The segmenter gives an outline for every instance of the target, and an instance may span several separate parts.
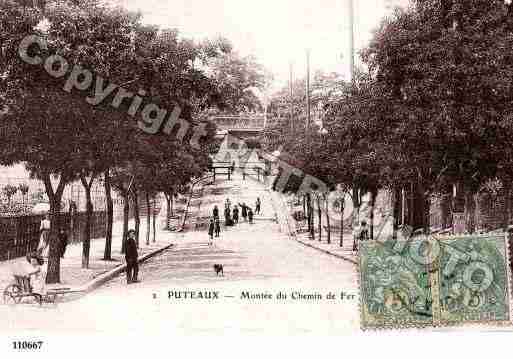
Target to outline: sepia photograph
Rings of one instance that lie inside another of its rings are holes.
[[[382,335],[435,335],[513,333],[511,272],[513,248],[513,3],[505,0],[0,0],[0,337],[6,337],[9,352],[44,352],[49,344],[43,335],[135,335],[142,344],[154,333],[182,336],[320,335],[343,338]]]

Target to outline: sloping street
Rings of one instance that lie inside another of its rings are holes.
[[[49,320],[56,331],[74,329],[104,331],[124,329],[128,331],[145,331],[160,330],[184,332],[242,330],[246,331],[267,330],[282,332],[308,332],[313,328],[327,333],[350,332],[358,329],[358,305],[356,268],[354,264],[301,245],[280,230],[280,225],[274,221],[274,207],[268,191],[260,183],[237,176],[233,181],[219,180],[215,186],[207,187],[202,198],[193,203],[200,208],[199,217],[206,217],[216,203],[221,209],[227,197],[234,203],[243,203],[253,206],[257,196],[262,200],[262,215],[256,216],[253,225],[243,221],[234,227],[222,227],[220,238],[215,240],[213,246],[208,246],[208,236],[205,228],[176,235],[175,246],[141,265],[139,283],[127,285],[124,273],[92,293],[75,301],[63,302],[54,307],[46,305],[44,309],[31,304],[0,307],[1,315],[8,323],[3,329],[11,330],[43,328]],[[224,276],[217,276],[213,268],[213,264],[223,264]],[[286,299],[278,299],[279,291],[286,295]],[[329,292],[334,293],[335,299],[326,299]]]

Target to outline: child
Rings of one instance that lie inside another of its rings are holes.
[[[218,238],[219,238],[220,230],[220,224],[219,219],[216,219],[215,224],[215,237]]]
[[[209,228],[208,230],[209,240],[208,244],[209,246],[213,244],[213,238],[215,225],[214,223],[214,219],[210,219]]]
[[[232,217],[235,224],[239,223],[238,222],[239,216],[239,210],[236,204],[233,209],[233,215]]]

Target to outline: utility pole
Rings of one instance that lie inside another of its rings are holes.
[[[289,89],[290,101],[289,105],[290,109],[290,119],[291,133],[294,134],[294,128],[293,109],[293,66],[291,61],[289,64],[289,76],[290,74],[289,81]]]
[[[349,4],[348,8],[349,14],[349,28],[350,34],[349,38],[350,52],[350,57],[349,61],[350,69],[351,82],[354,86],[355,75],[354,54],[355,50],[354,43],[354,0],[348,0]]]
[[[311,115],[310,106],[310,49],[307,49],[306,56],[307,71],[306,84],[306,90],[307,112],[306,127],[306,131],[308,137],[308,133],[310,126]]]

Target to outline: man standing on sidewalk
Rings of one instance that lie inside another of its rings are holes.
[[[127,238],[125,255],[126,263],[126,270],[127,284],[138,282],[137,278],[139,269],[138,264],[138,256],[137,245],[135,239],[136,231],[132,229],[127,232]]]

